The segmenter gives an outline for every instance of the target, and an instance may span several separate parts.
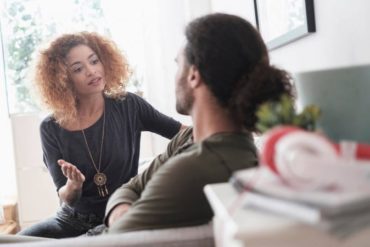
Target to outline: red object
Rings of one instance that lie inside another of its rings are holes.
[[[262,148],[261,159],[262,164],[267,165],[271,170],[277,174],[279,174],[279,173],[276,167],[274,158],[275,154],[275,146],[278,140],[283,136],[289,133],[297,131],[303,131],[303,130],[297,127],[291,126],[279,126],[272,129],[265,134],[265,142]]]
[[[357,159],[368,160],[370,159],[370,146],[369,144],[357,143],[356,148],[356,157]],[[335,148],[339,151],[338,152],[342,151],[340,149],[340,144],[334,144]]]
[[[370,145],[368,144],[357,144],[356,158],[357,157],[359,159],[370,159]]]

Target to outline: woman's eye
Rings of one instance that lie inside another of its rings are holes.
[[[92,64],[94,64],[94,65],[98,63],[99,63],[99,59],[94,59],[93,61],[92,59]]]
[[[74,73],[78,73],[82,71],[82,68],[80,67],[76,68],[74,68],[73,71]]]

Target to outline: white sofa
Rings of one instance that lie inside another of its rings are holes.
[[[120,234],[96,236],[94,237],[86,237],[70,238],[58,240],[54,240],[37,238],[22,238],[20,243],[18,236],[0,236],[0,243],[1,247],[37,247],[44,247],[48,246],[57,247],[95,247],[99,246],[110,247],[214,247],[213,228],[212,223],[203,225],[190,227],[175,228],[156,230],[150,230],[131,232]]]

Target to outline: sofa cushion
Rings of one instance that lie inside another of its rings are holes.
[[[11,244],[0,245],[3,247],[10,246],[8,247],[24,246],[35,247],[37,246],[42,247],[46,246],[59,247],[73,247],[77,246],[84,247],[95,247],[99,246],[112,247],[213,247],[214,245],[213,230],[212,223],[203,225],[188,227],[153,230],[148,230],[109,235],[105,235],[93,237],[70,238],[59,240],[52,240],[46,241]],[[1,242],[1,236],[0,238],[0,244]]]

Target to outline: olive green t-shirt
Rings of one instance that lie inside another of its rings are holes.
[[[169,144],[166,151],[153,160],[147,170],[133,178],[114,192],[108,202],[106,210],[107,217],[114,207],[121,203],[128,203],[132,206],[126,213],[109,228],[108,233],[117,233],[140,230],[178,227],[196,225],[209,222],[213,216],[212,210],[203,192],[203,188],[206,184],[227,182],[234,171],[256,166],[257,162],[256,148],[249,133],[217,133],[198,143],[192,142],[192,128],[188,128],[175,136]]]

